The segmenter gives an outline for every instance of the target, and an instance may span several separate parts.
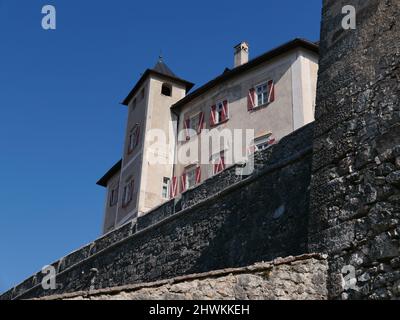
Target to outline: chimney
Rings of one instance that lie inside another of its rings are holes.
[[[242,65],[248,62],[249,60],[249,47],[247,43],[245,42],[241,42],[241,43],[234,47],[234,67],[237,67]]]

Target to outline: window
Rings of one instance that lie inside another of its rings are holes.
[[[140,141],[140,126],[141,125],[137,124],[131,129],[129,136],[128,154],[132,153],[133,151],[138,145]]]
[[[196,185],[196,167],[191,167],[186,170],[186,185],[188,189]]]
[[[145,89],[144,87],[141,91],[140,96],[142,100],[145,98]]]
[[[222,171],[226,168],[225,161],[225,156],[224,151],[223,151],[218,154],[213,156],[212,159],[212,161],[213,175],[217,174]]]
[[[190,118],[190,129],[193,131],[191,132],[196,132],[197,134],[199,127],[200,114],[198,114]]]
[[[132,103],[132,109],[134,109],[135,108],[137,103],[137,99],[135,98]]]
[[[275,87],[273,79],[268,81],[263,83],[259,85],[254,88],[251,88],[248,93],[248,110],[251,111],[255,108],[267,105],[271,103],[275,100]]]
[[[182,176],[181,177],[181,191],[183,192],[195,186],[201,182],[201,167],[199,166],[190,166],[186,168]]]
[[[162,198],[165,199],[169,199],[170,195],[170,179],[166,177],[163,178],[162,193]]]
[[[109,202],[109,206],[112,207],[116,205],[118,201],[118,194],[119,188],[117,187],[112,189],[111,189],[110,193]]]
[[[190,140],[194,135],[199,134],[200,134],[204,127],[204,114],[205,113],[201,112],[185,120],[184,125],[186,132],[186,140]]]
[[[171,97],[172,95],[172,86],[166,83],[165,82],[162,86],[161,94],[165,96],[167,96]]]
[[[271,147],[276,141],[272,134],[268,134],[254,139],[254,146],[253,151],[257,152],[258,151],[262,151],[267,149]]]
[[[267,83],[265,83],[261,85],[256,87],[256,92],[257,98],[256,100],[257,106],[260,106],[265,104],[268,103],[268,88]]]
[[[212,126],[214,126],[224,122],[229,119],[229,113],[228,102],[229,101],[225,100],[221,102],[220,102],[215,105],[211,107],[210,124]]]
[[[134,184],[134,180],[132,179],[125,184],[123,192],[123,196],[122,203],[123,207],[124,207],[128,206],[131,201],[133,200]]]

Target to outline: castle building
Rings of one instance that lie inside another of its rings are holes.
[[[249,61],[249,46],[245,41],[234,47],[234,67],[226,70],[219,76],[191,92],[194,84],[175,75],[161,59],[152,69],[147,69],[122,103],[128,108],[128,115],[123,154],[122,158],[96,183],[107,188],[103,232],[106,233],[164,203],[224,170],[227,166],[225,154],[232,148],[232,141],[224,142],[219,150],[207,157],[208,161],[201,161],[203,132],[207,130],[217,130],[254,129],[253,150],[267,148],[285,136],[314,120],[314,115],[319,53],[318,44],[302,39],[295,39]],[[195,158],[189,163],[183,163],[177,159],[179,154],[184,153],[190,143],[198,148]],[[166,133],[162,143],[165,148],[155,150],[154,139],[148,137],[158,132]],[[150,158],[155,154],[166,161],[153,162]]]

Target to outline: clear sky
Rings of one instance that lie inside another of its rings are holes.
[[[233,46],[245,39],[250,45],[250,56],[254,57],[296,37],[319,40],[321,4],[322,0],[311,0],[199,1],[65,0],[0,0],[0,288],[1,292],[20,282],[50,263],[100,236],[105,190],[94,184],[121,156],[126,114],[126,109],[119,104],[128,93],[145,69],[154,65],[161,50],[165,62],[178,76],[200,85],[213,78],[233,64]],[[42,8],[47,3],[57,8],[57,30],[47,32],[41,28]]]

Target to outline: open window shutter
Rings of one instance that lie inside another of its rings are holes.
[[[221,169],[218,171],[223,171],[225,168],[225,157],[223,156],[221,156],[220,161],[220,165],[219,169]]]
[[[201,112],[199,116],[199,121],[197,133],[200,134],[204,128],[204,112]]]
[[[186,190],[186,173],[184,173],[181,177],[181,192],[187,191]]]
[[[211,107],[210,120],[210,125],[213,126],[216,124],[216,105],[214,105]]]
[[[140,141],[140,126],[137,127],[136,135],[135,146],[138,146]]]
[[[177,177],[173,177],[171,181],[170,192],[170,194],[171,198],[175,198],[177,194],[177,187],[178,185],[177,180],[178,182]]]
[[[272,145],[276,143],[276,139],[272,137],[271,137],[269,141],[268,142],[269,145]]]
[[[268,99],[268,103],[270,103],[274,102],[275,98],[275,85],[273,80],[269,80],[271,81],[268,81],[268,90],[269,94]]]
[[[196,169],[196,184],[199,184],[201,181],[201,168],[199,165]]]
[[[225,100],[223,102],[223,108],[222,117],[221,121],[226,121],[224,120],[228,119],[228,102],[229,101]]]
[[[254,109],[255,107],[255,89],[253,88],[251,88],[248,93],[248,111],[250,111]]]
[[[213,173],[216,174],[219,172],[219,161],[218,161],[214,163],[213,168]]]
[[[117,187],[114,195],[115,199],[114,200],[114,204],[117,204],[119,200],[118,201],[119,195],[119,187]]]
[[[190,140],[189,127],[190,129],[190,119],[186,119],[184,122],[184,126],[186,138],[186,140]]]
[[[132,179],[130,183],[130,188],[129,193],[130,191],[129,196],[129,201],[133,200],[134,186],[134,180]]]

